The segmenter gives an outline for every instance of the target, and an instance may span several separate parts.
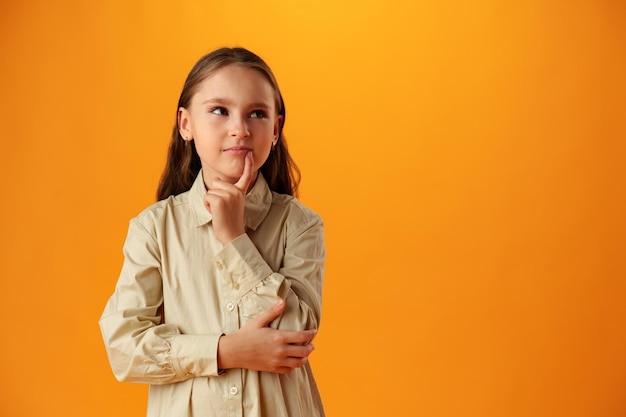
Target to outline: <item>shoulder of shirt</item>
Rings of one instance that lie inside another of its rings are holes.
[[[275,206],[283,211],[287,212],[288,216],[292,222],[296,223],[296,227],[307,224],[309,225],[318,223],[322,225],[323,221],[320,215],[294,197],[286,194],[280,194],[272,191],[272,205]]]
[[[181,206],[189,206],[189,191],[177,195],[169,197],[152,204],[140,212],[138,215],[131,219],[131,223],[138,223],[149,229],[148,225],[157,223],[168,213]]]

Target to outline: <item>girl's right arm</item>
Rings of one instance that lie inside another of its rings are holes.
[[[99,322],[112,370],[118,380],[154,384],[163,384],[181,381],[197,376],[213,376],[218,374],[217,357],[217,346],[221,334],[190,335],[181,333],[177,326],[162,323],[163,290],[160,269],[161,262],[159,249],[156,241],[139,223],[132,220],[124,247],[124,264],[114,293],[109,300]]]

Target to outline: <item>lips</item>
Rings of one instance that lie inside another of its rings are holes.
[[[244,146],[235,146],[227,148],[226,148],[222,151],[233,155],[246,155],[247,153],[252,151],[252,149]]]

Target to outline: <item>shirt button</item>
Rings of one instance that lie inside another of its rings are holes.
[[[233,287],[235,290],[239,290],[240,286],[238,283],[234,283],[233,286]]]
[[[236,386],[232,386],[230,389],[230,394],[233,395],[237,395],[238,393],[238,388]]]
[[[216,260],[216,266],[218,270],[222,270],[224,269],[224,265],[223,262],[218,260],[217,262]]]
[[[232,302],[229,302],[226,306],[226,307],[229,311],[233,311],[235,306],[234,305]]]

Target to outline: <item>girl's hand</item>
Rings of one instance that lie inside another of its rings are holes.
[[[310,342],[316,334],[316,330],[294,331],[277,330],[267,327],[270,322],[281,315],[285,307],[285,301],[281,299],[278,303],[256,317],[240,329],[234,334],[222,336],[219,341],[218,348],[218,365],[219,369],[240,368],[285,374],[306,364],[308,357],[315,348]]]
[[[253,177],[253,161],[252,152],[248,152],[245,157],[243,173],[238,181],[234,184],[229,183],[218,178],[214,178],[208,185],[209,189],[205,195],[204,199],[205,205],[213,217],[213,226],[217,239],[225,246],[239,236],[245,233],[244,216],[245,197]]]

